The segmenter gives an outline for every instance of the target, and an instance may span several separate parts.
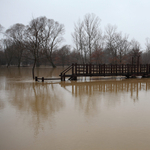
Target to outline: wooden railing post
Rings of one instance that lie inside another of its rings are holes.
[[[85,64],[83,64],[83,74],[85,74]]]
[[[72,62],[72,75],[74,75],[74,64]]]
[[[75,75],[77,75],[77,62],[75,65]]]
[[[63,81],[62,72],[61,74],[61,81]]]
[[[63,76],[63,81],[65,81],[65,72]]]
[[[44,77],[42,77],[42,82],[44,82]]]
[[[148,75],[149,71],[149,66],[150,65],[146,64],[146,72]]]
[[[91,62],[89,66],[89,72],[91,76]]]
[[[127,72],[129,75],[129,64],[127,64]]]
[[[131,75],[133,71],[133,65],[131,63]]]
[[[88,64],[86,64],[86,74],[88,74]]]
[[[137,63],[137,76],[139,73],[139,65]]]
[[[105,63],[104,65],[104,77],[105,75]]]
[[[100,75],[101,66],[99,63],[99,73]]]
[[[78,65],[78,69],[77,70],[79,75],[80,73],[80,65]]]
[[[111,65],[111,75],[112,73],[112,63]]]
[[[35,81],[38,81],[38,79],[36,75],[35,77]]]

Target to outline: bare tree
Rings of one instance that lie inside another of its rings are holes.
[[[57,58],[56,62],[60,65],[62,65],[64,68],[65,65],[69,65],[70,61],[69,59],[70,53],[70,49],[71,49],[69,45],[65,45],[61,47],[57,52]]]
[[[102,35],[101,31],[99,27],[100,27],[100,20],[96,15],[92,14],[86,14],[84,17],[84,19],[81,23],[80,19],[76,25],[75,23],[74,32],[72,35],[75,44],[76,50],[78,50],[79,51],[82,58],[82,60],[83,63],[86,62],[87,53],[89,53],[89,61],[91,64],[91,57],[92,51],[94,51],[95,46],[98,42],[101,39]],[[84,60],[83,58],[84,56],[85,58]]]
[[[4,27],[0,24],[0,33],[4,33],[3,32]]]
[[[0,52],[0,65],[5,65],[6,61],[5,63],[6,58],[5,60],[5,54],[1,49]]]
[[[150,52],[150,38],[146,38],[146,45],[145,43],[146,47],[146,51],[149,52]]]
[[[131,48],[130,46],[129,56],[133,58],[134,59],[131,59],[133,64],[136,64],[142,53],[141,48],[141,46],[139,42],[134,39],[132,40],[131,40],[130,44]]]
[[[43,33],[44,37],[42,41],[42,47],[44,51],[46,57],[53,67],[54,68],[56,67],[53,61],[52,55],[54,51],[58,48],[60,43],[63,41],[63,37],[61,36],[64,34],[65,28],[64,30],[64,25],[54,21],[53,19],[48,19],[46,20],[47,22],[45,29]]]
[[[87,52],[85,40],[84,25],[82,21],[81,23],[80,19],[77,24],[74,24],[74,33],[72,33],[72,37],[75,44],[75,48],[77,52],[78,51],[80,54],[80,58],[82,63],[85,63],[86,61],[86,54]]]
[[[109,24],[105,29],[105,39],[106,41],[105,46],[107,47],[105,47],[108,52],[109,56],[110,63],[125,63],[126,61],[127,54],[130,46],[130,43],[128,41],[128,37],[127,35],[123,36],[122,37],[122,33],[117,31],[117,27],[115,26],[113,26]]]
[[[34,70],[36,65],[39,66],[39,61],[41,54],[42,49],[41,48],[42,43],[43,39],[43,34],[46,24],[46,17],[38,17],[40,18],[32,19],[29,24],[26,28],[25,35],[25,40],[24,45],[25,43],[25,47],[31,54],[30,58],[29,56],[28,56],[31,60],[32,58],[34,62],[33,63],[32,72],[33,78],[34,80]]]
[[[94,51],[92,53],[91,57],[91,61],[97,64],[102,64],[103,62],[103,53],[104,55],[103,50],[101,47],[96,46]]]
[[[96,43],[97,43],[100,38],[101,40],[101,32],[99,28],[100,24],[100,20],[99,17],[95,17],[97,16],[93,14],[87,14],[86,16],[85,14],[84,21],[84,27],[86,39],[86,44],[89,52],[90,62],[91,64],[91,55]]]
[[[24,38],[25,26],[22,24],[14,24],[13,26],[6,30],[5,34],[8,39],[11,39],[12,43],[13,41],[14,49],[14,56],[17,60],[18,64],[18,67],[20,67],[22,57],[24,49]]]
[[[6,62],[5,63],[6,58],[5,60],[5,55],[3,47],[3,40],[0,40],[0,65],[4,65]]]
[[[123,64],[121,63],[126,63],[127,57],[128,52],[130,47],[130,43],[128,41],[128,37],[126,34],[123,38],[121,34],[118,34],[117,38],[118,36],[117,40],[118,40],[117,44],[118,42],[117,49],[118,63]]]
[[[25,45],[27,50],[28,49],[32,55],[32,57],[34,61],[33,68],[32,67],[33,79],[34,77],[34,71],[35,65],[39,66],[39,64],[40,58],[45,56],[49,61],[52,65],[54,67],[55,67],[52,57],[53,51],[57,48],[59,44],[63,39],[61,35],[64,33],[64,25],[58,23],[51,19],[47,19],[46,17],[38,17],[38,18],[31,20],[30,24],[27,26],[26,33],[26,40]]]
[[[4,39],[3,42],[5,56],[7,64],[7,67],[9,67],[11,63],[14,56],[14,46],[12,40],[8,39]]]
[[[110,56],[109,57],[111,63],[117,63],[117,50],[118,42],[117,38],[119,38],[119,35],[117,35],[117,27],[115,26],[113,26],[109,24],[105,29],[105,34],[106,44],[106,48]]]
[[[150,62],[150,38],[146,38],[145,49],[145,50],[142,54],[142,62],[145,64],[149,64]]]

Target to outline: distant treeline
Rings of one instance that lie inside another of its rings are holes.
[[[128,35],[122,35],[122,33],[117,31],[117,26],[107,25],[104,32],[100,28],[100,18],[92,14],[86,14],[83,19],[78,21],[74,26],[74,31],[72,34],[72,38],[74,42],[74,46],[66,45],[60,46],[64,39],[63,34],[65,33],[65,29],[64,25],[57,22],[52,19],[49,19],[45,17],[39,17],[31,20],[29,24],[25,26],[25,25],[17,23],[12,26],[8,29],[4,31],[2,25],[0,25],[0,34],[4,36],[0,41],[0,65],[7,65],[5,66],[15,65],[19,67],[22,66],[28,66],[32,65],[34,70],[35,66],[39,67],[41,65],[51,65],[52,67],[68,65],[72,63],[89,63],[100,64],[98,63],[125,64],[132,63],[137,63],[138,56],[140,59],[140,63],[150,63],[150,42],[148,38],[145,43],[146,46],[143,52],[139,42],[134,39],[129,42]]]

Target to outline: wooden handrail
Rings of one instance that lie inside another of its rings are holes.
[[[144,76],[150,74],[150,65],[144,64],[137,65],[131,64],[72,64],[62,72],[60,76],[63,81],[65,80],[65,77],[67,77],[66,73],[70,70],[72,69],[72,74],[70,74],[70,77],[75,78],[77,78],[77,76],[110,76],[116,76],[121,75],[129,77],[129,76],[136,75],[140,75]]]
[[[61,71],[61,75],[67,72],[71,69],[72,69],[72,68],[74,64],[71,65],[62,72]]]

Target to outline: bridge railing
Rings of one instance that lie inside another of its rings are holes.
[[[89,75],[87,76],[92,75],[100,75],[100,74],[105,76],[106,75],[120,75],[133,74],[150,73],[150,65],[148,64],[142,64],[138,65],[130,64],[97,64],[99,65],[95,64],[73,64],[72,70],[72,74],[75,75],[86,75],[84,76]]]
[[[76,80],[77,78],[77,76],[120,76],[125,76],[130,77],[128,76],[146,75],[150,74],[150,64],[141,64],[137,65],[131,64],[72,64],[67,68],[60,74],[61,78],[61,81],[65,81],[65,77],[71,77],[71,78]],[[70,73],[70,69],[72,72],[73,73],[68,75],[67,73]]]

